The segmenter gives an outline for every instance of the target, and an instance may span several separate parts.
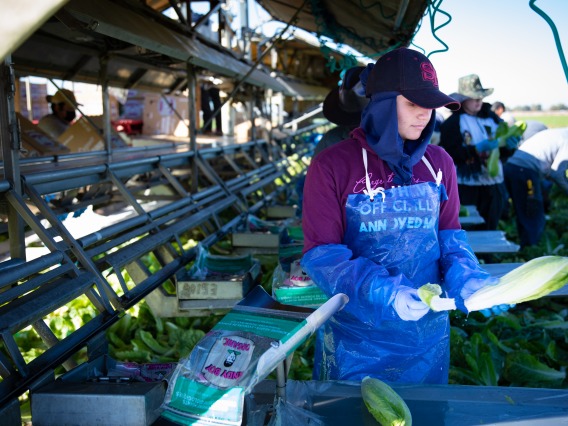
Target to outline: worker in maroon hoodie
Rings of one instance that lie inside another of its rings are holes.
[[[434,109],[445,106],[455,110],[460,104],[439,90],[436,71],[430,61],[419,52],[404,47],[389,52],[367,67],[360,77],[370,101],[363,111],[360,126],[350,133],[350,137],[324,150],[314,157],[308,169],[304,191],[303,212],[304,251],[302,268],[328,296],[343,292],[350,298],[346,307],[335,315],[317,332],[314,379],[360,380],[367,375],[391,382],[408,383],[448,383],[450,329],[448,313],[431,311],[417,296],[417,289],[425,283],[440,283],[447,297],[455,298],[458,307],[467,313],[462,300],[480,288],[497,282],[481,268],[458,221],[460,203],[457,190],[455,166],[450,156],[441,148],[429,143],[435,124]]]

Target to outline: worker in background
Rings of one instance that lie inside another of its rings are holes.
[[[522,143],[517,150],[504,166],[505,181],[513,203],[521,247],[538,244],[545,229],[545,213],[544,194],[546,186],[542,186],[548,178],[568,194],[568,128],[557,128],[540,131]]]
[[[459,223],[459,203],[455,168],[451,158],[444,150],[429,143],[436,121],[434,109],[444,106],[459,109],[459,103],[439,90],[436,72],[430,61],[418,51],[401,48],[386,53],[374,64],[369,64],[360,76],[369,102],[362,112],[360,126],[350,133],[350,137],[327,148],[314,157],[308,169],[304,191],[303,218],[304,248],[301,266],[317,286],[329,297],[342,292],[350,298],[348,304],[317,331],[313,377],[317,380],[360,380],[367,376],[398,383],[448,383],[450,325],[448,312],[434,312],[418,297],[417,289],[427,283],[439,283],[448,297],[455,298],[458,307],[467,313],[463,302],[470,294],[487,285],[497,283],[480,266]],[[500,312],[509,307],[495,307],[493,313]]]
[[[361,119],[361,114],[369,100],[365,94],[365,90],[359,77],[366,67],[356,66],[346,70],[340,86],[333,88],[324,99],[322,111],[324,117],[337,126],[327,131],[316,144],[313,155],[315,156],[326,148],[350,137],[350,132],[359,126]],[[296,185],[300,206],[298,210],[300,215],[302,211],[303,193],[303,188],[305,181],[305,175],[298,179]]]
[[[203,134],[208,135],[215,135],[219,136],[223,135],[221,111],[218,111],[221,106],[220,91],[211,79],[203,82],[200,87],[201,93],[201,109],[203,113],[203,121],[205,126],[203,128]],[[212,127],[213,121],[215,124],[215,132],[212,131]],[[215,111],[218,113],[212,118]]]
[[[346,70],[341,85],[332,89],[326,97],[323,103],[323,113],[324,117],[337,126],[326,132],[316,146],[314,150],[314,156],[326,148],[336,143],[349,138],[349,133],[354,129],[359,126],[361,119],[361,112],[368,103],[368,99],[365,95],[363,86],[359,78],[360,74],[366,67],[358,66]]]
[[[534,120],[522,120],[526,123],[526,128],[521,137],[519,144],[521,144],[535,134],[539,132],[548,128],[546,125],[541,122]],[[492,104],[491,109],[499,118],[504,121],[510,126],[514,125],[516,121],[514,117],[511,113],[507,111],[505,105],[501,102],[497,101]]]
[[[76,117],[76,106],[81,104],[77,103],[74,93],[70,90],[66,89],[60,89],[53,95],[46,96],[47,102],[51,104],[52,113],[45,116],[38,121],[38,127],[46,133],[52,138],[56,140],[69,127]]]
[[[485,224],[477,225],[477,229],[496,230],[504,211],[508,197],[505,189],[502,167],[502,162],[511,155],[518,145],[520,138],[512,136],[508,138],[506,147],[499,148],[495,134],[501,120],[491,109],[491,105],[482,100],[493,93],[493,88],[483,88],[478,75],[472,74],[460,78],[458,82],[458,92],[451,95],[461,103],[461,108],[456,111],[441,124],[440,146],[445,149],[454,161],[457,171],[457,179],[459,195],[462,205],[475,205]],[[495,149],[500,149],[500,157],[497,174],[493,175],[488,167],[488,162],[491,152]]]
[[[499,101],[495,101],[491,106],[491,110],[500,118],[504,121],[510,126],[514,125],[516,120],[515,119],[513,115],[508,111],[503,103]]]

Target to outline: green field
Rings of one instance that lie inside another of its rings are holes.
[[[515,119],[524,121],[529,120],[533,120],[541,122],[550,128],[568,127],[568,114],[548,114],[544,113],[540,114],[529,114],[525,115],[521,112],[513,112]]]

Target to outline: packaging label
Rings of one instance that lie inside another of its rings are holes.
[[[222,337],[217,340],[211,350],[204,365],[202,372],[203,376],[211,383],[221,388],[233,387],[243,375],[250,364],[255,345],[253,341],[239,336],[232,335]]]
[[[290,270],[290,278],[283,283],[287,285],[298,286],[308,286],[315,285],[311,279],[307,274],[302,268],[300,264],[301,260],[299,259],[291,263]]]
[[[288,334],[293,334],[305,324],[305,320],[294,318],[286,319],[269,317],[260,315],[255,315],[232,311],[225,316],[214,328],[228,331],[240,331],[253,333],[259,336],[267,337],[276,340],[284,340]]]
[[[318,306],[324,303],[328,300],[327,296],[323,293],[319,287],[312,285],[314,286],[302,287],[282,287],[274,290],[275,298],[280,302],[286,304],[302,306]]]

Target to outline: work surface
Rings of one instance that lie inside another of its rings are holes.
[[[496,425],[502,426],[515,425],[568,425],[568,389],[548,389],[446,385],[410,385],[392,387],[406,402],[411,412],[414,426],[443,426]],[[287,403],[309,407],[310,411],[320,416],[325,425],[378,425],[367,409],[361,397],[360,382],[339,382],[289,381],[287,385]],[[255,389],[254,400],[257,404],[270,403],[274,394],[275,382],[264,381]]]
[[[468,242],[475,253],[513,253],[519,251],[520,246],[508,240],[507,240],[505,232],[498,230],[481,230],[479,231],[466,231]]]

